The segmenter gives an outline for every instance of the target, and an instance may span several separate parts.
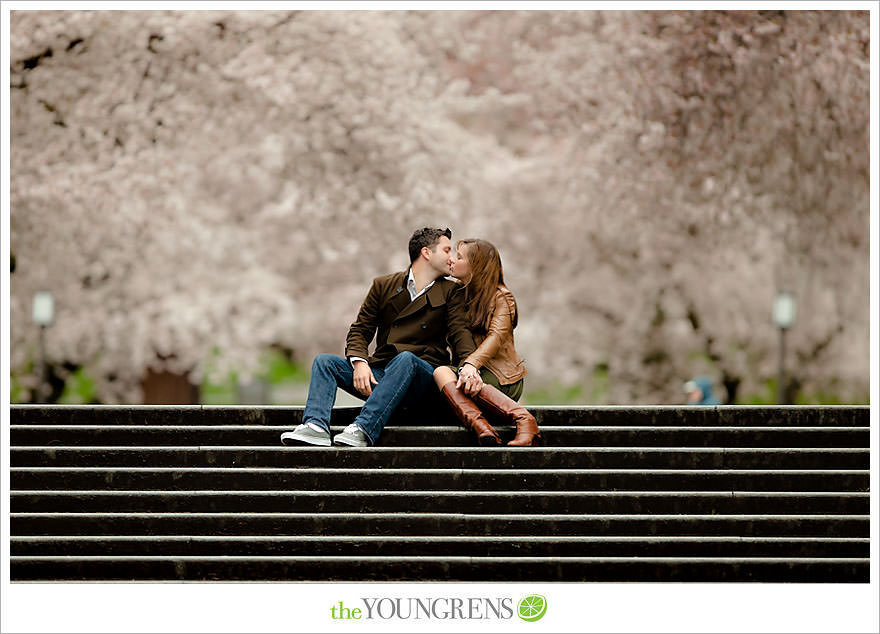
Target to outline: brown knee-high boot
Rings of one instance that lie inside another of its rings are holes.
[[[449,381],[441,390],[458,418],[466,429],[473,431],[477,434],[479,445],[492,446],[501,444],[501,440],[496,431],[485,418],[480,410],[468,396],[456,386],[456,381]]]
[[[535,419],[525,408],[499,390],[490,385],[484,385],[480,392],[473,397],[475,402],[497,417],[505,417],[516,425],[516,437],[508,443],[508,446],[539,446],[542,436]]]

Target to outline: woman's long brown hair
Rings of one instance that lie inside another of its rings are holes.
[[[479,239],[464,239],[457,242],[456,249],[465,246],[465,255],[469,264],[471,275],[468,280],[464,280],[466,293],[467,318],[471,329],[480,332],[487,332],[489,316],[494,306],[494,300],[496,292],[499,286],[504,286],[503,271],[499,252],[494,245],[487,241]],[[516,323],[516,314],[513,318],[514,327]]]

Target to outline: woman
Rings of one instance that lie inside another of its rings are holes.
[[[502,267],[499,252],[490,242],[477,239],[460,240],[450,260],[450,274],[464,283],[468,321],[478,347],[461,365],[470,364],[479,372],[484,384],[479,393],[469,396],[457,386],[458,381],[454,370],[447,366],[437,367],[434,372],[435,381],[465,427],[477,433],[480,445],[501,445],[501,439],[483,413],[488,413],[497,419],[503,418],[516,425],[516,437],[509,442],[508,446],[536,446],[540,443],[541,435],[534,417],[516,402],[522,394],[526,366],[515,350],[513,332],[518,320],[515,298],[504,284]]]

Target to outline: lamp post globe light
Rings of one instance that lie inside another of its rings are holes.
[[[780,335],[779,373],[777,402],[781,405],[784,401],[786,380],[785,373],[785,334],[788,329],[792,327],[795,321],[796,315],[795,299],[792,293],[786,290],[781,290],[776,296],[773,303],[772,316],[774,325],[779,329]]]
[[[33,301],[33,307],[32,314],[34,323],[42,327],[46,327],[52,325],[54,318],[54,297],[51,291],[38,291],[34,294]]]
[[[776,295],[773,305],[773,320],[775,325],[779,328],[784,330],[789,328],[794,324],[796,313],[795,302],[793,294],[786,290],[782,290]]]
[[[45,332],[47,327],[52,325],[54,321],[54,297],[51,291],[40,290],[36,292],[33,297],[32,316],[33,322],[40,327],[39,338],[40,373],[40,383],[37,388],[37,401],[42,404],[47,399],[46,392],[46,388],[48,381],[48,365],[46,361],[45,346]]]

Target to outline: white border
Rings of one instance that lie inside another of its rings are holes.
[[[878,588],[878,539],[871,540],[871,584],[305,584],[301,583],[105,584],[10,584],[8,558],[8,472],[4,466],[2,477],[2,551],[0,601],[0,632],[319,632],[356,631],[379,632],[440,631],[673,632],[880,632],[880,604]],[[704,2],[700,3],[512,2],[372,2],[368,3],[284,2],[255,2],[246,4],[247,9],[524,9],[613,9],[730,8],[865,9],[871,13],[871,210],[870,214],[871,320],[871,535],[877,535],[878,499],[878,325],[878,202],[877,198],[878,10],[874,2]],[[327,617],[332,604],[365,596],[483,596],[487,594],[517,597],[538,592],[548,597],[548,615],[538,623],[506,622],[335,622]],[[9,343],[9,271],[5,264],[9,257],[9,14],[10,10],[59,9],[243,9],[241,2],[75,2],[12,2],[2,4],[2,157],[2,298],[2,418],[3,464],[8,463]]]

